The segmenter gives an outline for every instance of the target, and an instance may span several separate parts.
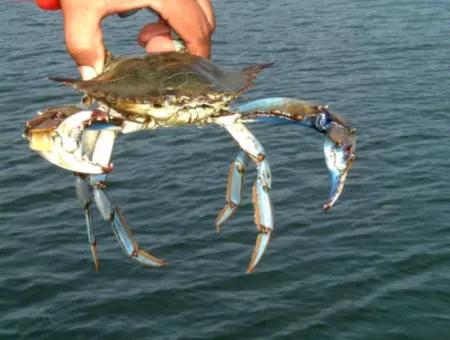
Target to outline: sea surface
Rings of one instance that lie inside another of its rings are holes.
[[[250,190],[255,174],[253,166],[248,172],[243,206],[218,235],[213,222],[223,204],[228,168],[238,148],[226,131],[218,127],[165,129],[123,136],[116,143],[113,156],[115,170],[109,177],[109,194],[122,209],[141,246],[169,262],[168,266],[157,269],[144,268],[124,256],[108,224],[95,214],[101,271],[96,274],[90,255],[83,214],[75,195],[73,175],[48,163],[30,150],[21,135],[25,122],[39,110],[53,105],[79,102],[79,93],[47,80],[48,76],[77,76],[77,70],[65,50],[60,14],[39,12],[32,2],[2,0],[0,4],[0,165],[0,339],[450,339],[450,141],[449,137],[450,87],[450,4],[446,1],[392,0],[365,1],[349,0],[214,1],[218,22],[213,45],[213,61],[231,68],[262,62],[276,62],[258,78],[256,87],[243,96],[242,101],[271,96],[289,96],[324,103],[351,120],[358,133],[357,158],[340,201],[329,214],[320,210],[328,192],[328,178],[322,151],[323,136],[303,127],[264,125],[250,127],[266,149],[273,173],[272,199],[275,213],[276,229],[267,252],[253,274],[245,274],[257,233],[254,225]],[[139,28],[154,16],[144,10],[129,19],[107,18],[103,24],[107,47],[115,54],[143,53],[134,41]]]

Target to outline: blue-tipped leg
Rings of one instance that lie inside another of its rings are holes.
[[[92,198],[92,193],[86,179],[79,175],[75,176],[76,189],[76,193],[79,200],[84,210],[84,212],[90,249],[93,259],[96,271],[100,270],[99,269],[99,263],[97,250],[96,243],[96,239],[94,225],[92,221],[92,214],[91,210]]]
[[[139,248],[137,243],[132,236],[131,230],[129,228],[120,209],[116,206],[113,206],[113,218],[111,222],[112,227],[115,235],[119,242],[125,254],[129,256],[134,260],[146,266],[157,267],[165,265],[166,261],[158,258]]]
[[[234,162],[230,166],[227,183],[226,198],[226,203],[224,208],[220,212],[217,217],[215,222],[216,226],[216,231],[220,232],[222,226],[236,211],[241,201],[242,194],[243,190],[243,186],[244,176],[247,166],[248,161],[248,157],[242,149],[238,154]]]
[[[107,182],[96,180],[101,176],[91,176],[91,182],[93,186],[93,196],[97,206],[103,218],[111,224],[114,233],[124,253],[134,260],[146,266],[157,267],[164,265],[167,262],[158,258],[139,248],[138,244],[135,240],[130,229],[127,224],[123,215],[119,208],[111,203],[104,190]]]

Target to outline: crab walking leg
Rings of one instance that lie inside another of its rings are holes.
[[[101,175],[91,176],[91,183],[94,188],[94,199],[103,218],[111,224],[114,233],[124,253],[134,260],[146,266],[157,267],[164,265],[167,262],[158,258],[139,248],[138,244],[134,239],[121,211],[117,206],[112,204],[103,189],[105,188],[105,183]]]
[[[91,175],[90,180],[93,190],[93,196],[97,206],[103,218],[111,224],[114,233],[122,249],[132,259],[146,266],[161,266],[167,263],[163,260],[159,259],[145,251],[139,248],[138,244],[134,239],[130,230],[121,211],[117,206],[112,204],[105,192],[106,184],[106,175]],[[95,145],[92,155],[92,161],[101,164],[109,164],[115,137],[117,131],[105,130],[101,130]]]
[[[86,224],[89,244],[91,253],[93,258],[96,271],[99,271],[99,264],[94,224],[92,220],[92,212],[91,208],[93,196],[91,187],[87,175],[75,173],[75,184],[77,197],[81,204],[84,210]],[[100,130],[86,129],[81,136],[81,150],[83,154],[90,159],[95,149],[98,138],[100,134]]]
[[[240,146],[255,163],[257,167],[257,177],[253,189],[253,199],[255,223],[259,232],[256,242],[252,257],[247,269],[247,273],[252,272],[262,257],[269,243],[271,233],[274,228],[272,207],[270,200],[269,192],[271,188],[271,174],[269,165],[266,159],[264,149],[254,135],[242,124],[242,123],[226,124],[224,126],[237,142]]]
[[[76,193],[79,200],[84,210],[85,217],[87,229],[88,238],[93,259],[96,271],[100,270],[99,269],[98,252],[97,254],[95,231],[94,226],[92,222],[91,203],[92,205],[92,193],[89,185],[86,180],[82,175],[76,174],[75,180],[76,186]]]
[[[247,167],[248,157],[245,152],[241,150],[238,154],[234,162],[230,166],[227,183],[226,198],[226,203],[225,207],[221,210],[217,217],[215,222],[216,226],[217,232],[221,232],[220,231],[222,224],[226,222],[236,211],[241,201],[243,186],[244,173],[245,173]]]

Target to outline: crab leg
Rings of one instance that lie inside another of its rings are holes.
[[[105,177],[104,175],[92,175],[90,177],[93,188],[93,195],[98,209],[104,219],[111,224],[114,233],[124,253],[134,260],[146,266],[161,266],[167,263],[163,260],[159,259],[145,251],[139,248],[138,244],[134,239],[121,211],[117,206],[111,203],[104,190],[106,186]]]
[[[253,189],[253,198],[255,223],[259,232],[256,242],[252,257],[247,269],[247,273],[252,272],[262,257],[270,240],[270,236],[274,226],[272,209],[269,194],[271,187],[271,177],[270,168],[265,156],[265,152],[263,147],[252,133],[241,123],[223,125],[238,143],[243,151],[254,161],[257,167],[257,177]]]
[[[92,212],[91,208],[93,196],[91,187],[89,181],[88,176],[80,173],[75,173],[75,185],[77,197],[84,211],[85,218],[90,249],[93,259],[96,271],[99,271],[99,264],[95,231],[92,219]],[[95,148],[100,132],[99,130],[91,129],[84,131],[81,135],[81,152],[87,157],[91,158]]]
[[[81,135],[81,152],[89,159],[95,159],[98,164],[109,164],[112,149],[116,135],[115,128],[114,126],[111,127],[107,125],[95,126],[95,125],[90,128],[83,131]],[[75,179],[77,196],[84,210],[88,237],[90,248],[93,258],[96,271],[99,270],[98,254],[96,244],[95,229],[92,220],[92,216],[91,207],[93,195],[90,185],[91,184],[86,175],[76,173],[76,178]]]
[[[93,188],[93,196],[98,209],[104,219],[110,223],[114,233],[125,254],[141,264],[148,266],[161,266],[165,264],[165,261],[157,258],[145,251],[139,248],[138,244],[134,239],[130,230],[120,209],[110,201],[105,192],[106,184],[106,175],[90,175],[90,183]],[[116,132],[108,130],[101,130],[95,143],[92,154],[92,161],[98,164],[109,164]]]
[[[84,210],[86,224],[91,253],[93,258],[96,271],[99,271],[99,265],[95,229],[92,220],[92,213],[91,208],[93,197],[92,188],[88,176],[80,173],[75,173],[75,184],[77,196]],[[81,151],[87,158],[91,159],[95,150],[98,154],[102,147],[109,142],[110,146],[103,150],[106,158],[102,161],[106,165],[109,161],[115,136],[115,133],[105,132],[108,126],[103,126],[103,131],[94,126],[92,128],[84,130],[81,135]]]
[[[248,159],[248,157],[245,152],[241,150],[238,154],[234,162],[230,166],[228,177],[226,195],[226,203],[225,207],[221,210],[217,217],[215,222],[216,226],[217,232],[221,232],[220,231],[222,224],[226,222],[236,211],[241,201],[242,194],[243,188],[243,184],[244,174],[246,170]]]
[[[94,225],[93,226],[92,219],[91,207],[92,201],[92,193],[88,184],[85,177],[82,177],[82,175],[76,174],[75,180],[76,184],[76,190],[77,196],[84,210],[85,217],[88,237],[90,248],[93,258],[96,271],[100,270],[99,269],[98,255],[96,245],[96,241]]]

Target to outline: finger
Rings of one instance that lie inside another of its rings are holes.
[[[163,20],[167,21],[169,25],[173,28],[184,41],[189,52],[193,54],[208,58],[210,55],[210,44],[211,28],[206,16],[202,8],[196,0],[165,0],[163,1],[155,1],[155,6],[152,8],[159,13]]]
[[[90,0],[61,0],[61,5],[64,21],[64,29],[66,46],[69,53],[79,66],[89,66],[94,68],[97,73],[101,73],[103,66],[104,56],[104,47],[102,39],[102,31],[100,26],[102,15],[104,9],[100,6],[92,5]]]
[[[154,37],[161,35],[168,35],[170,38],[170,28],[165,24],[161,22],[156,22],[158,23],[150,23],[144,26],[141,30],[138,35],[138,42],[143,48],[148,42],[148,41]]]
[[[210,26],[210,31],[213,32],[215,31],[216,24],[214,11],[210,0],[197,0],[205,15]]]

